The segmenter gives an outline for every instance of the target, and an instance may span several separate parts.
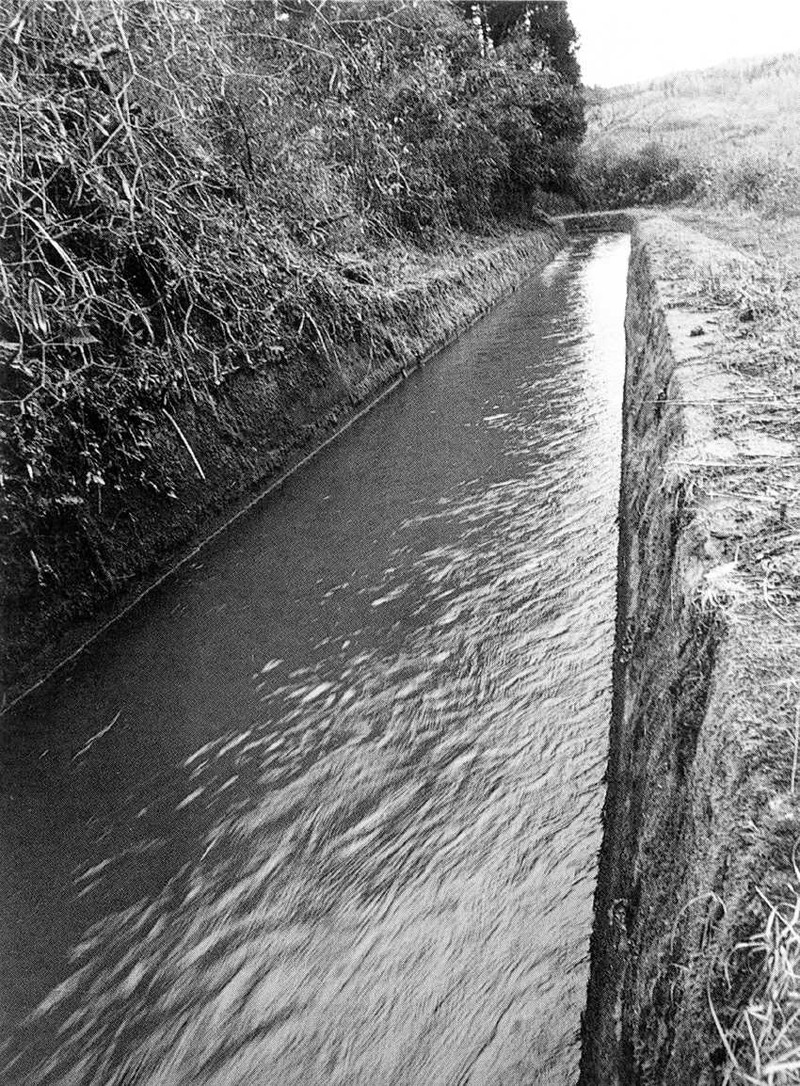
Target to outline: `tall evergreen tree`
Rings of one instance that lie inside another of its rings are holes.
[[[575,53],[577,45],[577,33],[568,12],[567,3],[550,0],[540,0],[526,4],[529,32],[532,39],[546,48],[554,68],[571,86],[578,86],[581,80],[580,68]]]
[[[579,65],[575,53],[577,42],[577,33],[569,15],[567,4],[564,0],[490,0],[480,3],[459,3],[460,7],[470,20],[487,27],[493,46],[497,48],[516,32],[523,30],[539,48],[546,52],[554,69],[572,86],[578,86],[581,78]]]

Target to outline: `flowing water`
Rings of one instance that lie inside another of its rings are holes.
[[[79,1086],[294,1084],[569,1084],[577,1078],[579,1018],[584,999],[610,696],[627,237],[614,235],[578,242],[213,542],[70,666],[1,721],[0,1078],[4,1082]]]

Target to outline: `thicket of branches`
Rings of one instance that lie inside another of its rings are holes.
[[[331,352],[337,340],[358,335],[359,300],[346,288],[341,253],[371,254],[388,244],[437,246],[456,230],[480,228],[492,218],[568,184],[584,122],[580,95],[541,58],[530,41],[515,38],[487,58],[470,23],[450,4],[284,2],[280,0],[23,0],[0,34],[0,221],[3,305],[0,315],[0,440],[5,451],[0,490],[6,534],[27,533],[42,514],[77,515],[85,502],[100,503],[104,488],[154,484],[147,465],[152,433],[180,399],[212,397],[236,370],[285,366],[299,352]]]

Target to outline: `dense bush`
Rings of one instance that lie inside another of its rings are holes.
[[[744,210],[756,210],[767,215],[797,214],[800,203],[800,172],[787,158],[755,152],[704,160],[698,156],[671,150],[658,142],[649,142],[637,150],[625,153],[613,146],[584,148],[579,152],[577,164],[572,174],[575,195],[582,208],[599,210],[641,205],[683,202],[701,203],[707,206],[734,206]]]
[[[651,142],[635,151],[625,154],[607,150],[584,151],[575,178],[576,191],[583,206],[592,209],[615,208],[639,205],[671,203],[689,198],[700,193],[707,181],[707,171],[699,164],[691,163],[656,142]]]
[[[767,215],[796,215],[800,210],[800,170],[785,156],[756,153],[742,154],[714,167],[706,198],[709,202],[718,204],[733,203],[746,210],[756,209]]]
[[[368,259],[387,244],[439,245],[456,230],[480,228],[510,207],[567,184],[584,123],[581,96],[522,41],[511,40],[487,57],[464,14],[445,2],[315,3],[295,0],[23,0],[0,34],[0,221],[5,259],[0,335],[2,378],[0,436],[6,453],[0,483],[6,527],[29,524],[43,513],[101,504],[103,487],[155,484],[147,465],[152,432],[181,398],[206,399],[240,369],[279,367],[298,354],[329,353],[358,325],[358,306],[341,275],[337,254],[356,251]]]

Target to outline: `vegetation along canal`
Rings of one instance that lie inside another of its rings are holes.
[[[627,236],[580,240],[291,478],[2,722],[0,969],[4,1022],[0,1077],[11,1083],[251,1083],[568,1084],[577,1081],[579,1020],[584,1001],[610,701]]]

